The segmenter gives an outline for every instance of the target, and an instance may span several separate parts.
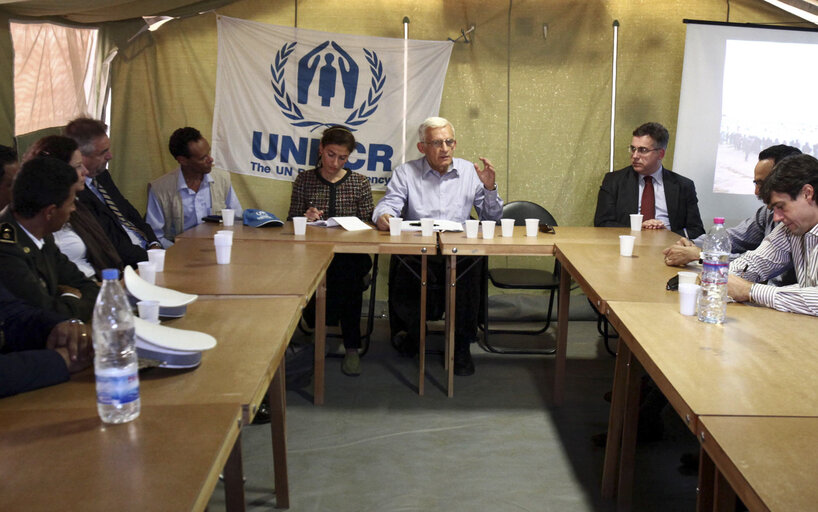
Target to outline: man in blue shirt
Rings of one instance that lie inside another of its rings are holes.
[[[497,192],[494,167],[488,159],[480,157],[483,166],[453,156],[456,145],[455,132],[451,123],[444,118],[432,117],[425,120],[418,129],[418,149],[425,157],[400,165],[393,172],[385,194],[373,211],[373,221],[380,230],[389,230],[389,217],[399,216],[407,220],[430,218],[464,223],[469,217],[474,207],[480,220],[500,220],[503,203]],[[470,351],[470,343],[476,338],[477,318],[479,309],[481,260],[473,257],[458,257],[457,265],[458,275],[455,320],[455,340],[454,371],[456,375],[466,376],[475,373]],[[419,335],[419,287],[415,275],[419,275],[420,257],[392,260],[389,291],[390,319],[393,334],[403,339],[402,352],[416,352]],[[430,317],[438,316],[442,309],[445,278],[445,261],[441,258],[429,258],[428,271]]]
[[[167,248],[173,245],[176,235],[203,222],[204,217],[214,214],[220,214],[222,209],[228,208],[233,209],[235,215],[241,215],[242,209],[231,183],[229,173],[213,168],[214,161],[210,154],[210,145],[197,129],[190,127],[185,127],[176,130],[169,139],[169,151],[179,164],[178,168],[150,183],[148,193],[148,205],[146,219],[163,246]]]

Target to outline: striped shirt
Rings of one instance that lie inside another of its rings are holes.
[[[818,316],[818,224],[802,236],[793,235],[783,224],[779,224],[762,242],[756,250],[747,252],[730,264],[730,272],[755,283],[750,289],[750,297],[753,302],[782,311]],[[781,287],[772,286],[758,283],[780,273],[791,265],[795,268],[797,284]]]

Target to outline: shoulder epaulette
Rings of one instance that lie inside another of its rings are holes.
[[[16,231],[14,227],[11,223],[2,223],[0,226],[0,243],[5,243],[14,244],[17,242],[16,237]]]

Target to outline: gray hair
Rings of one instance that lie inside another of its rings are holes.
[[[453,126],[447,119],[440,117],[429,117],[422,122],[418,129],[418,138],[419,142],[425,142],[425,134],[428,129],[438,128],[442,128],[447,126],[451,128],[453,138],[455,135],[455,131]]]

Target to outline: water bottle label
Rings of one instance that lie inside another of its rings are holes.
[[[113,405],[117,406],[129,403],[139,399],[139,380],[137,372],[127,369],[109,369],[101,373],[96,373],[96,381],[97,403],[105,405]]]
[[[722,262],[711,262],[705,261],[703,264],[703,269],[702,276],[703,280],[709,278],[708,274],[714,276],[718,276],[718,282],[727,282],[727,278],[729,271],[729,264]]]

